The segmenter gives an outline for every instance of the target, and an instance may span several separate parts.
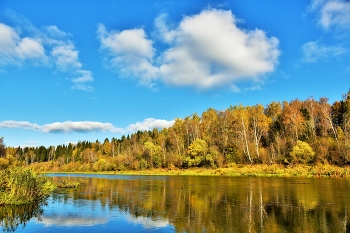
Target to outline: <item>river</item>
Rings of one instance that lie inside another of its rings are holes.
[[[0,230],[11,232],[122,232],[276,232],[350,232],[350,227],[348,207],[350,207],[350,181],[346,179],[320,178],[235,177],[201,176],[140,176],[118,175],[49,174],[52,179],[59,180],[65,179],[73,182],[77,181],[82,184],[76,189],[59,189],[50,196],[45,204],[34,206],[23,206],[18,208],[6,207],[0,207]]]

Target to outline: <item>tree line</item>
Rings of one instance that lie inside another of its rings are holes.
[[[342,166],[350,164],[350,91],[339,101],[329,104],[327,98],[321,98],[317,100],[310,98],[302,101],[297,99],[291,101],[273,102],[265,106],[258,104],[251,106],[235,105],[223,110],[208,109],[200,115],[195,113],[182,119],[177,118],[172,126],[161,130],[155,129],[147,131],[141,131],[119,138],[106,139],[102,142],[96,140],[95,142],[83,141],[73,144],[44,147],[8,147],[4,150],[4,144],[2,139],[0,145],[0,167],[13,163],[28,165],[39,162],[50,162],[61,166],[70,164],[78,170],[123,170],[132,169],[139,170],[165,167],[170,168],[209,167],[223,167],[232,164],[270,164],[274,163],[285,164],[314,164],[318,163]]]

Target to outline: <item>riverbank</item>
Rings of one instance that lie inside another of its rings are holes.
[[[215,169],[209,168],[170,169],[135,170],[113,171],[100,171],[96,172],[90,171],[69,171],[65,170],[59,171],[58,170],[52,171],[40,171],[46,173],[71,173],[100,174],[109,174],[142,175],[184,175],[213,176],[251,176],[274,177],[325,177],[346,178],[350,178],[350,167],[341,167],[330,165],[321,165],[307,166],[305,165],[285,166],[277,164],[268,165],[264,164],[254,165],[248,165],[234,164],[228,167]],[[40,164],[35,165],[36,170],[40,170]]]

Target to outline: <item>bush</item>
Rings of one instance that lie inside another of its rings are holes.
[[[93,165],[93,169],[95,172],[100,171],[106,171],[107,169],[107,163],[105,159],[102,158],[100,159],[96,162]]]
[[[297,145],[293,147],[293,149],[290,153],[290,155],[294,162],[299,162],[304,164],[308,163],[313,162],[314,157],[315,153],[311,147],[307,142],[299,141],[298,139],[297,144]]]

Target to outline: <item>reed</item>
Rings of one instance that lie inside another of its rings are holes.
[[[80,183],[79,182],[75,182],[61,181],[59,182],[58,181],[54,182],[54,183],[57,188],[68,188],[66,189],[76,188],[80,186]]]
[[[47,177],[42,174],[39,174],[27,168],[19,167],[15,167],[10,169],[6,169],[0,172],[1,181],[0,182],[0,205],[9,204],[24,204],[36,202],[40,201],[46,198],[49,194],[55,187],[49,180]]]

